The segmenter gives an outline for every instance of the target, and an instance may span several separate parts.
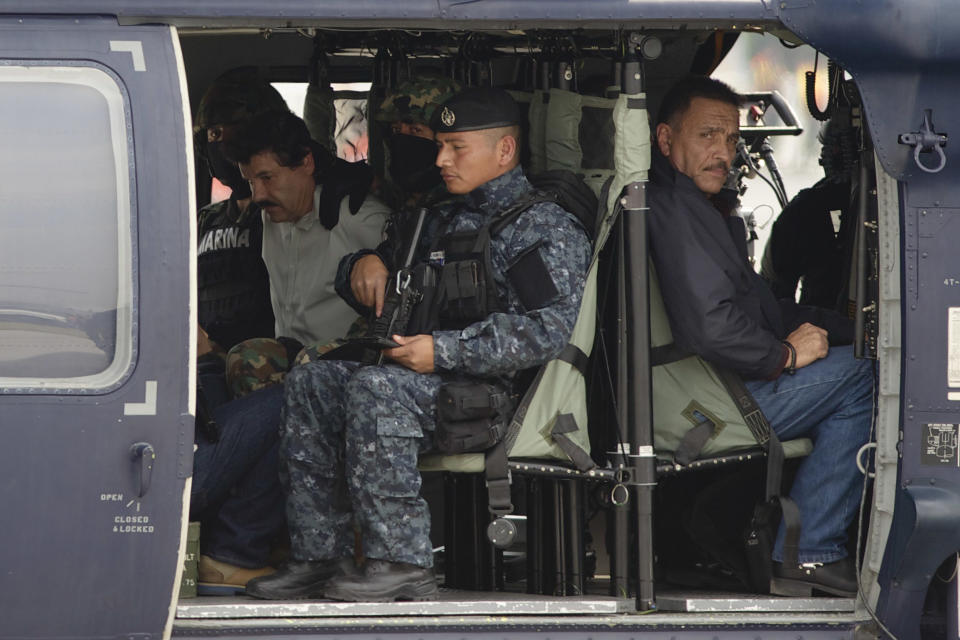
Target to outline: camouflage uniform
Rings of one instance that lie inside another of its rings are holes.
[[[557,355],[568,341],[577,317],[590,255],[588,237],[572,216],[550,202],[535,205],[490,241],[494,278],[507,312],[493,314],[459,331],[434,331],[435,373],[419,374],[393,363],[380,367],[324,360],[295,368],[287,377],[281,443],[281,477],[287,491],[287,514],[295,560],[321,560],[351,556],[353,548],[353,519],[360,525],[366,557],[432,567],[428,506],[419,495],[418,454],[430,448],[435,426],[435,399],[441,383],[470,377],[511,379],[516,371],[541,364]],[[425,259],[426,249],[442,227],[451,232],[477,229],[532,188],[518,167],[439,208],[429,219],[417,256]],[[558,293],[540,309],[526,311],[505,276],[506,268],[524,251],[537,243]],[[396,247],[380,246],[386,256],[397,253]],[[341,261],[341,274],[354,257],[349,255]]]

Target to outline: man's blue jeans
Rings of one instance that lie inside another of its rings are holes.
[[[283,396],[283,385],[275,385],[217,407],[213,413],[220,430],[219,440],[212,443],[199,436],[195,453],[190,515],[192,520],[201,520],[201,553],[226,563],[249,568],[266,567],[272,544],[285,527],[285,502],[278,475],[279,451],[279,427]]]
[[[869,439],[873,407],[874,366],[872,360],[856,360],[851,346],[831,348],[827,357],[800,369],[793,375],[783,374],[774,381],[748,381],[747,386],[781,440],[809,437],[814,443],[813,451],[800,464],[790,495],[800,509],[801,531],[799,541],[799,561],[830,563],[846,557],[847,528],[857,512],[864,478],[857,468],[855,458],[858,451]],[[783,562],[784,529],[781,525],[773,553],[774,561]]]

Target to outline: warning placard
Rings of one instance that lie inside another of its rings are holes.
[[[931,466],[958,466],[958,432],[960,432],[960,425],[945,423],[929,423],[924,425],[924,441],[921,447],[921,464]]]

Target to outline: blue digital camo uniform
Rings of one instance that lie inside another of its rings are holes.
[[[366,557],[432,567],[429,514],[425,501],[419,496],[420,476],[416,466],[418,454],[431,448],[435,419],[437,390],[444,382],[464,377],[511,378],[516,371],[541,364],[556,356],[567,343],[576,320],[591,252],[587,236],[572,215],[551,203],[540,203],[530,208],[491,241],[491,256],[496,284],[508,312],[494,314],[459,331],[434,332],[436,374],[419,374],[393,363],[380,367],[333,361],[312,362],[291,371],[286,380],[285,412],[281,438],[282,477],[287,490],[287,514],[295,560],[322,560],[352,556],[354,517],[360,526]],[[427,232],[435,235],[442,222],[450,219],[449,232],[477,229],[532,188],[519,167],[437,210]],[[559,294],[542,308],[527,312],[503,274],[516,258],[536,242]]]

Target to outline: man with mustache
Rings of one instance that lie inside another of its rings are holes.
[[[328,343],[345,335],[357,315],[336,293],[334,284],[338,263],[344,255],[376,246],[381,239],[389,208],[368,192],[372,174],[366,165],[346,163],[312,140],[305,123],[290,112],[270,111],[255,117],[238,130],[227,147],[227,156],[238,163],[241,175],[249,183],[253,201],[263,212],[263,257],[269,274],[271,299],[275,318],[275,334],[286,352],[278,357],[291,363],[303,346]],[[345,192],[345,184],[363,187]]]
[[[856,513],[863,481],[854,461],[859,448],[869,440],[872,410],[873,365],[870,361],[854,359],[849,342],[852,336],[849,319],[799,306],[790,300],[778,301],[747,261],[744,229],[741,218],[725,218],[709,201],[724,186],[739,137],[739,96],[727,86],[709,78],[690,76],[673,87],[664,98],[657,117],[649,194],[650,247],[675,342],[681,350],[739,374],[781,440],[806,437],[814,440],[814,449],[801,465],[790,493],[802,516],[797,565],[784,563],[784,531],[782,525],[773,553],[772,593],[783,595],[808,595],[813,590],[851,597],[858,591],[853,562],[848,556],[846,530]]]

